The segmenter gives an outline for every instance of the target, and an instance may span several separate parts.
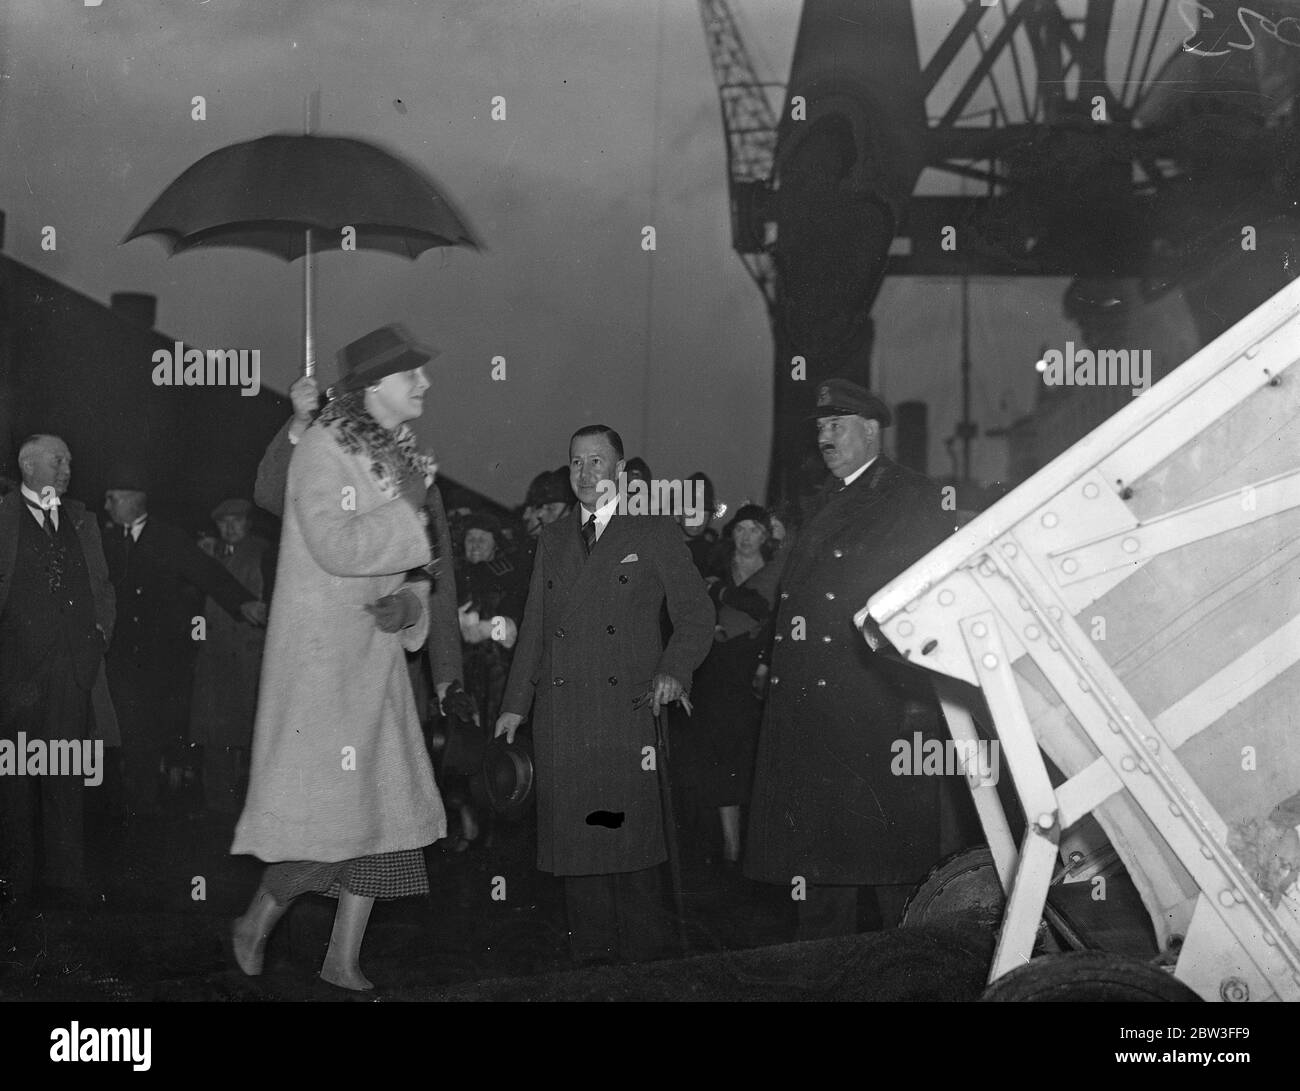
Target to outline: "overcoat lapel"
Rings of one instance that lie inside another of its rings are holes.
[[[570,619],[573,612],[598,590],[610,569],[618,565],[627,552],[626,547],[635,540],[635,525],[631,516],[615,513],[594,545],[590,556],[585,556],[578,522],[573,524],[574,529],[569,545],[576,549],[577,571],[567,592],[567,599],[560,612],[561,626]]]

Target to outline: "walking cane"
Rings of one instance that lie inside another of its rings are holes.
[[[669,864],[670,880],[682,954],[690,952],[685,920],[685,909],[682,888],[680,858],[668,765],[669,754],[668,741],[661,713],[653,715],[656,738],[656,768],[658,779],[664,832]]]

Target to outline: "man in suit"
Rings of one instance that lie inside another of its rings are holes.
[[[450,691],[460,706],[469,703],[464,694],[460,627],[451,535],[440,491],[436,483],[427,490],[425,503],[435,560],[433,585],[429,597],[430,620],[426,651],[436,695],[440,706]],[[313,377],[301,376],[291,386],[289,395],[295,412],[272,440],[258,467],[254,495],[255,504],[278,517],[282,517],[289,464],[295,447],[318,411],[319,389]]]
[[[667,855],[654,751],[656,739],[653,718],[663,706],[685,697],[688,681],[711,647],[715,612],[672,517],[618,514],[619,496],[611,486],[624,469],[622,440],[614,430],[598,425],[579,429],[570,442],[570,481],[580,503],[576,513],[541,529],[524,619],[495,733],[511,739],[532,706],[537,785],[539,869],[563,876],[573,958],[581,965],[620,957],[635,961],[664,953],[667,947],[658,870]],[[659,620],[666,601],[672,637],[664,646]]]
[[[919,730],[925,738],[936,738],[940,720],[927,684],[871,654],[852,617],[876,591],[941,542],[955,527],[954,513],[935,484],[882,455],[881,430],[891,422],[885,403],[856,383],[835,378],[818,387],[814,416],[821,453],[831,474],[810,518],[794,543],[782,577],[767,698],[754,777],[744,872],[749,878],[784,885],[795,899],[799,918],[798,940],[856,933],[859,888],[870,888],[885,928],[895,924],[907,894],[940,856],[940,777],[894,776],[891,745]]]
[[[20,732],[29,740],[85,740],[91,733],[92,692],[114,624],[114,599],[96,524],[78,501],[64,497],[71,477],[71,455],[63,439],[53,435],[33,435],[19,450],[22,487],[0,498],[0,738],[16,741]],[[82,903],[86,898],[83,837],[83,775],[0,775],[0,841],[8,855],[7,877],[13,906],[20,907],[33,893],[38,852],[36,833],[38,815],[42,829],[43,883],[57,898]]]
[[[121,729],[124,797],[129,811],[146,817],[157,812],[162,775],[171,760],[177,759],[187,740],[197,642],[206,633],[202,618],[207,595],[232,617],[259,626],[266,624],[266,605],[179,529],[148,514],[147,480],[137,467],[118,466],[111,475],[104,506],[113,524],[105,537],[104,551],[118,603],[117,625],[107,656],[109,684]]]

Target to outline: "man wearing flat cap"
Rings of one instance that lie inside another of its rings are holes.
[[[436,483],[428,487],[423,505],[434,558],[429,605],[429,627],[426,652],[439,703],[450,690],[464,686],[451,535],[441,493]],[[319,389],[313,376],[302,376],[289,388],[294,414],[272,440],[258,467],[254,496],[256,505],[278,517],[283,517],[289,466],[295,448],[319,411]],[[338,355],[340,380],[330,391],[336,395],[363,388],[368,384],[412,365],[413,343],[405,329],[396,324],[380,328],[347,345]],[[427,360],[438,356],[438,350],[431,348]]]
[[[924,723],[933,735],[935,717],[916,716],[917,697],[930,698],[923,687],[872,654],[854,625],[854,613],[876,591],[945,539],[956,523],[936,484],[884,456],[880,433],[890,422],[890,410],[878,397],[852,381],[835,378],[818,386],[813,415],[820,452],[831,474],[789,556],[781,581],[767,700],[756,760],[744,871],[748,877],[792,889],[799,917],[798,940],[856,933],[860,889],[874,895],[884,927],[894,926],[907,894],[940,856],[938,777],[896,777],[891,770],[891,744]]]
[[[227,614],[211,596],[203,606],[207,629],[197,657],[190,722],[190,744],[201,749],[205,808],[211,812],[237,814],[242,804],[241,785],[246,779],[266,629]],[[263,602],[269,604],[274,578],[274,551],[265,539],[251,532],[253,505],[248,499],[232,498],[221,502],[210,515],[220,534],[214,556],[229,572]]]
[[[104,533],[104,554],[116,593],[117,619],[107,658],[108,681],[121,729],[124,794],[128,810],[143,817],[157,813],[162,772],[178,761],[187,741],[195,659],[201,642],[195,620],[202,615],[206,595],[231,616],[256,627],[266,623],[266,607],[256,592],[244,585],[181,530],[148,513],[149,482],[142,467],[122,462],[110,470],[105,507],[112,523]]]

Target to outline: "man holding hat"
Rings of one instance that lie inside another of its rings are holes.
[[[712,642],[715,613],[674,522],[668,515],[624,515],[611,488],[625,468],[622,438],[606,425],[586,425],[570,437],[571,484],[580,502],[578,511],[541,531],[524,618],[495,732],[511,741],[530,708],[537,770],[538,868],[563,877],[572,957],[581,964],[621,957],[634,962],[658,956],[667,946],[657,869],[668,853],[654,751],[657,744],[654,720],[664,706],[683,699]],[[660,619],[665,607],[673,629],[665,643]]]
[[[256,626],[266,624],[266,607],[257,594],[244,585],[178,528],[152,517],[148,511],[148,481],[141,467],[123,463],[111,469],[105,504],[112,525],[104,532],[104,551],[118,606],[116,626],[107,657],[108,680],[121,729],[124,790],[129,811],[147,816],[157,810],[162,765],[178,752],[187,740],[195,658],[199,647],[194,619],[202,614],[205,595],[216,601],[230,616]]]
[[[266,629],[229,615],[210,597],[205,604],[206,638],[201,644],[196,664],[189,737],[192,746],[201,747],[205,806],[210,811],[237,814],[241,806],[240,783],[246,776]],[[269,603],[274,577],[274,552],[265,539],[251,533],[253,504],[245,498],[223,500],[210,514],[220,533],[215,558],[244,586],[257,595],[260,601]]]
[[[939,857],[939,777],[901,777],[891,773],[891,743],[918,730],[933,735],[936,717],[915,714],[921,707],[908,693],[917,682],[870,653],[852,618],[873,593],[945,539],[956,523],[936,484],[882,455],[881,430],[890,423],[890,410],[879,398],[851,380],[833,379],[818,386],[814,414],[819,450],[831,474],[788,558],[781,582],[768,693],[755,768],[744,873],[752,879],[779,884],[794,892],[799,920],[798,940],[856,933],[859,888],[873,888],[884,928],[894,925],[907,894]],[[914,694],[932,700],[922,687]]]

